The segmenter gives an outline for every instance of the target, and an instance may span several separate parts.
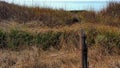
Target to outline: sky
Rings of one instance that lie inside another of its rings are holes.
[[[43,7],[58,9],[73,10],[92,10],[99,11],[107,6],[108,2],[111,1],[116,1],[120,2],[120,0],[1,0],[4,1],[11,3],[14,3],[20,5],[32,6]]]

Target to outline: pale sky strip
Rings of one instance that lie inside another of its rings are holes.
[[[63,8],[61,9],[70,10],[92,10],[90,9],[98,11],[106,7],[109,1],[119,1],[120,3],[120,0],[2,0],[0,1],[5,1],[10,3],[14,3],[20,5],[33,6],[42,7],[46,7],[58,9]]]

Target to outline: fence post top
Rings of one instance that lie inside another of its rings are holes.
[[[84,30],[82,29],[79,31],[81,32],[81,36],[82,38],[86,38],[86,35]]]

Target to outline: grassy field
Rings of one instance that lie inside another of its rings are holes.
[[[108,4],[108,7],[98,12],[92,11],[76,11],[78,12],[72,11],[73,12],[63,10],[59,10],[47,8],[32,7],[20,6],[13,4],[9,4],[5,2],[0,2],[0,68],[81,68],[81,64],[80,43],[80,29],[84,29],[87,36],[87,40],[86,40],[88,47],[88,54],[89,68],[120,68],[120,15],[119,13],[120,11],[120,3],[112,2]]]

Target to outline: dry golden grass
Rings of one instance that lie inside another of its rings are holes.
[[[9,21],[3,21],[1,22],[0,23],[0,29],[4,30],[5,31],[10,31],[11,29],[15,29],[25,31],[32,33],[35,33],[44,32],[42,33],[50,31],[57,32],[63,32],[67,31],[65,32],[75,31],[79,31],[81,29],[85,29],[94,28],[98,30],[100,32],[106,32],[107,31],[113,33],[120,33],[120,28],[119,27],[115,27],[113,26],[100,24],[88,23],[83,22],[74,24],[70,26],[62,26],[50,28],[46,26],[41,27],[43,26],[40,27],[39,24],[34,21],[28,24],[20,24],[16,22],[12,21],[8,23],[5,23]]]
[[[62,25],[60,26],[68,25],[73,23],[72,20],[73,22],[72,18],[73,20],[73,14],[70,12],[63,10],[56,10],[58,9],[54,10],[49,8],[47,8],[31,7],[21,6],[13,4],[8,3],[6,2],[0,1],[0,21],[4,20],[8,20],[9,21],[13,20],[19,23],[25,23],[33,21],[38,21],[38,23],[41,23],[46,26],[50,27],[57,26],[55,27]]]
[[[0,29],[6,32],[10,32],[13,28],[14,31],[14,29],[27,32],[32,34],[45,33],[52,31],[53,32],[62,32],[73,33],[65,41],[64,38],[60,39],[60,42],[62,42],[62,48],[59,50],[56,49],[51,47],[47,50],[46,51],[42,50],[34,44],[34,46],[30,46],[25,48],[25,49],[17,51],[4,49],[1,48],[0,51],[0,68],[81,68],[81,59],[80,50],[77,49],[75,44],[73,44],[71,40],[69,42],[69,39],[76,39],[76,37],[74,33],[79,33],[81,28],[85,30],[87,35],[90,36],[88,31],[93,30],[93,33],[97,32],[102,34],[99,34],[98,35],[96,39],[91,32],[91,38],[93,38],[93,41],[97,39],[97,41],[101,41],[101,39],[104,40],[100,43],[95,43],[93,46],[89,45],[90,46],[88,52],[89,68],[120,68],[120,52],[119,48],[115,48],[120,46],[119,45],[120,30],[119,23],[119,11],[118,9],[120,5],[118,4],[120,3],[110,3],[106,10],[102,10],[100,13],[96,13],[93,11],[84,11],[81,13],[77,13],[81,16],[77,16],[83,21],[79,22],[71,22],[74,15],[73,13],[62,10],[55,10],[47,8],[39,8],[37,7],[33,8],[11,4],[0,2],[0,25]],[[114,16],[110,15],[111,13],[111,11],[115,13],[116,16],[113,19]],[[2,41],[6,40],[6,38],[5,40],[1,31],[1,36],[3,39]],[[77,44],[78,46],[80,41],[76,40],[73,42],[77,41],[76,45]],[[104,48],[108,46],[109,47],[109,45],[111,49],[110,50],[106,48]],[[115,47],[111,48],[111,45],[112,47],[114,43]],[[18,41],[20,41],[15,38],[14,40]],[[107,36],[107,32],[109,36],[108,37],[104,37]],[[106,39],[103,38],[108,38],[106,43]],[[109,40],[110,37],[113,40]],[[57,39],[59,38],[55,39],[53,40],[59,40]],[[65,43],[66,41],[70,43]],[[109,51],[110,52],[112,53],[110,55]],[[11,41],[10,39],[9,43]],[[88,43],[90,41],[89,39]],[[6,15],[1,15],[4,14]]]
[[[35,46],[29,47],[23,50],[18,51],[4,50],[0,50],[0,67],[3,68],[81,68],[81,56],[79,50],[74,47],[74,45],[63,44],[63,46],[67,46],[64,48],[64,47],[60,50],[59,51],[53,48],[49,49],[51,50],[44,51],[40,50],[36,47]],[[30,24],[19,24],[15,22],[10,23],[12,24],[0,24],[1,27],[0,28],[4,30],[5,31],[9,31],[11,29],[15,29],[15,28],[19,30],[27,31],[33,33],[46,32],[50,31],[59,32],[64,32],[79,31],[81,28],[87,30],[85,29],[94,28],[98,30],[96,31],[103,32],[107,32],[105,31],[112,33],[120,33],[120,28],[111,26],[107,26],[102,24],[96,24],[88,23],[74,24],[70,26],[66,26],[59,28],[39,27],[36,26],[36,24],[32,25],[34,23]],[[120,66],[120,59],[118,54],[114,54],[110,55],[106,49],[98,44],[97,46],[97,44],[89,48],[88,54],[89,68],[119,68]],[[32,26],[32,27],[30,26],[31,24]]]
[[[79,50],[70,51],[64,50],[57,51],[52,49],[49,51],[41,51],[37,49],[39,48],[35,47],[30,47],[32,48],[29,48],[25,50],[21,51],[17,51],[16,53],[16,51],[4,50],[0,50],[0,56],[1,54],[0,61],[0,67],[3,68],[81,68],[81,61],[80,54]],[[88,54],[89,54],[88,58],[89,62],[89,68],[119,68],[120,66],[120,58],[119,58],[120,56],[108,56],[110,55],[104,56],[102,53],[101,49],[99,49],[99,47],[97,48],[90,48]]]

